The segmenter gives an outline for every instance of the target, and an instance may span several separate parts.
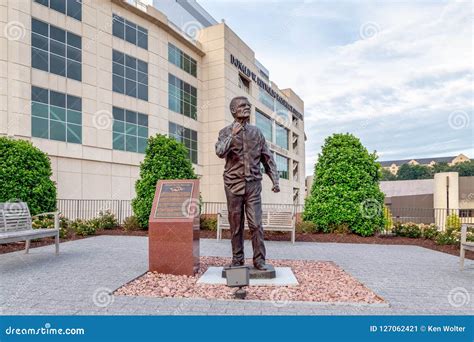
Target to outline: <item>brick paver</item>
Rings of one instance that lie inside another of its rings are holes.
[[[55,257],[53,245],[31,249],[29,255],[19,252],[0,255],[0,314],[109,314],[184,315],[189,314],[262,315],[288,314],[292,315],[333,314],[429,314],[474,314],[474,262],[468,259],[465,271],[459,271],[458,257],[415,246],[321,243],[299,242],[292,244],[288,242],[266,242],[267,254],[269,259],[294,259],[331,260],[389,302],[389,307],[359,306],[291,302],[282,306],[275,306],[272,302],[158,298],[112,296],[107,294],[147,271],[148,238],[123,236],[98,236],[80,240],[62,243],[60,255]],[[201,256],[230,256],[230,242],[202,239],[201,244]],[[246,254],[251,255],[251,246],[246,240]]]

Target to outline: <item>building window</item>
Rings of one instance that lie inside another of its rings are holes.
[[[276,124],[276,144],[281,147],[285,149],[288,149],[288,129],[278,124]]]
[[[170,74],[169,75],[169,109],[176,112],[184,115],[193,119],[197,120],[197,89],[189,84]]]
[[[116,107],[113,107],[113,149],[132,152],[144,153],[147,145],[148,133],[148,116],[144,114]]]
[[[178,124],[172,123],[174,122],[169,122],[169,136],[174,138],[178,141],[183,143],[187,149],[189,154],[189,158],[193,164],[197,164],[198,160],[197,145],[197,132],[188,128],[186,128]]]
[[[275,110],[274,105],[274,98],[267,93],[264,89],[260,88],[259,89],[259,101],[269,108],[272,112]]]
[[[41,4],[66,15],[81,21],[82,17],[82,0],[33,0],[37,3]]]
[[[175,46],[169,42],[168,47],[168,57],[169,61],[188,73],[195,77],[197,76],[197,64],[196,60],[191,57]]]
[[[112,26],[113,35],[117,37],[127,41],[144,49],[148,49],[148,30],[113,13],[113,28]]]
[[[256,126],[260,129],[267,141],[273,142],[272,120],[265,115],[257,109],[256,109],[255,113],[256,117]]]
[[[113,91],[116,92],[148,101],[148,63],[141,60],[115,50],[113,50]]]
[[[82,71],[81,62],[81,37],[52,25],[46,23],[32,18],[32,29],[31,38],[32,50],[31,63],[32,67],[69,78],[81,81],[81,75]]]
[[[289,179],[288,172],[288,158],[278,154],[274,154],[276,155],[276,162],[278,173],[280,178],[287,179]]]
[[[288,109],[284,106],[278,101],[275,101],[275,111],[276,113],[285,123],[289,121],[289,113]]]
[[[250,81],[246,78],[240,74],[239,75],[239,88],[243,89],[246,93],[250,94]]]
[[[32,136],[34,137],[80,144],[82,141],[82,103],[81,98],[47,89],[32,86],[31,98]]]

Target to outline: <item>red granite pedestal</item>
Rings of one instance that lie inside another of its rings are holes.
[[[178,275],[194,275],[199,268],[199,180],[164,180],[157,183],[153,205],[149,220],[149,271]]]

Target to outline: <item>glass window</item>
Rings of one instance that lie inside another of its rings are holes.
[[[266,106],[273,111],[275,110],[274,105],[274,98],[267,93],[264,89],[260,88],[259,89],[259,98],[260,102],[264,104]]]
[[[271,142],[273,141],[272,120],[265,115],[257,109],[256,109],[255,113],[256,117],[256,125],[261,131],[266,139],[267,140]]]
[[[127,41],[144,49],[148,49],[148,31],[147,29],[137,25],[129,20],[125,20],[123,17],[113,14],[112,25],[112,31],[113,35],[119,38]]]
[[[133,152],[144,153],[147,145],[148,133],[148,116],[144,114],[116,107],[113,107],[113,149]]]
[[[189,117],[193,119],[197,120],[197,89],[189,84],[179,79],[173,75],[169,74],[169,88],[168,86],[169,94],[168,98],[169,100],[169,109]]]
[[[288,158],[278,154],[276,154],[276,162],[277,168],[279,175],[279,177],[285,179],[289,179],[288,172]]]
[[[283,148],[288,149],[288,130],[284,127],[278,124],[276,124],[276,144]]]
[[[34,0],[35,2],[48,7],[59,12],[67,15],[80,21],[81,21],[82,17],[82,0]]]
[[[168,61],[174,64],[183,70],[195,77],[196,77],[197,64],[196,60],[192,58],[192,57],[185,53],[175,46],[169,42],[168,47]]]
[[[82,103],[81,98],[75,96],[38,87],[32,86],[31,94],[32,136],[35,137],[74,143],[82,143]]]
[[[113,50],[112,58],[113,60],[112,71],[113,91],[141,99],[148,102],[148,63],[117,51]]]
[[[169,136],[174,138],[178,141],[184,144],[189,154],[189,158],[193,164],[197,164],[198,160],[197,146],[197,142],[198,136],[196,131],[184,127],[178,124],[169,121]]]
[[[81,74],[82,70],[81,63],[81,37],[57,27],[47,24],[36,19],[32,18],[32,31],[31,35],[32,41],[32,67],[76,80],[81,81]]]

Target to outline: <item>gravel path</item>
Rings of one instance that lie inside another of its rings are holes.
[[[147,271],[147,260],[148,246],[146,237],[110,236],[99,236],[61,244],[61,254],[55,257],[53,245],[31,249],[29,256],[19,252],[0,255],[0,314],[194,314],[262,314],[266,315],[285,314],[365,314],[472,314],[474,310],[474,262],[467,259],[465,271],[458,271],[458,257],[414,246],[317,243],[298,242],[293,245],[288,242],[267,242],[267,255],[272,259],[332,261],[346,272],[387,301],[391,307],[378,307],[313,303],[288,302],[283,305],[276,305],[270,301],[241,301],[197,299],[114,296],[109,294]],[[229,257],[230,245],[228,239],[221,242],[204,238],[201,242],[201,256]],[[251,256],[251,246],[246,240],[246,254]]]

